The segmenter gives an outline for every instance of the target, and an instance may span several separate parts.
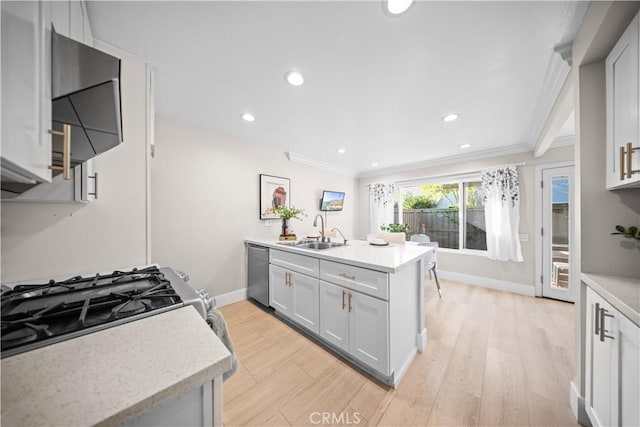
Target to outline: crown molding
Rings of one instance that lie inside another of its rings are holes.
[[[563,53],[566,54],[566,50],[561,52],[556,50],[550,60],[533,116],[530,129],[529,142],[532,148],[537,143],[545,129],[548,122],[552,119],[551,115],[554,107],[571,70],[571,68],[563,57]]]
[[[432,166],[440,166],[450,164],[462,163],[462,162],[502,156],[527,152],[531,152],[531,148],[525,144],[520,144],[499,148],[467,153],[463,154],[424,161],[399,165],[373,171],[358,172],[357,178],[367,178],[391,174],[400,172],[404,172],[426,168]]]
[[[320,161],[306,156],[291,152],[287,152],[286,154],[289,160],[293,162],[321,169],[329,170],[344,175],[352,177],[356,177],[358,173],[354,170],[337,166],[332,164]]]
[[[556,137],[553,141],[550,148],[553,148],[566,146],[573,145],[575,140],[575,136],[573,135],[565,135],[567,136]]]
[[[554,51],[559,54],[564,61],[571,67],[572,65],[572,54],[573,40],[571,41],[554,46]]]

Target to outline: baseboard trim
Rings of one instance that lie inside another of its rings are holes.
[[[529,296],[535,296],[535,287],[519,283],[504,281],[473,275],[440,270],[438,268],[437,273],[440,278],[477,286],[499,290]],[[446,294],[446,287],[442,292]]]
[[[228,293],[215,296],[216,308],[224,307],[224,306],[232,304],[247,299],[247,292],[246,287],[238,290],[234,291]]]
[[[427,345],[427,330],[425,327],[421,332],[417,334],[416,338],[416,342],[417,348],[419,352],[423,352]]]
[[[416,356],[418,352],[416,348],[414,348],[411,352],[398,371],[399,372],[394,372],[393,377],[394,375],[394,384],[398,384],[408,370],[409,367],[412,363]]]
[[[578,423],[584,426],[591,426],[592,424],[588,416],[585,405],[585,399],[579,394],[578,389],[574,381],[570,381],[570,406],[573,413]]]

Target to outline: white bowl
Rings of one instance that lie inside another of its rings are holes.
[[[378,239],[370,239],[369,242],[370,243],[374,245],[386,245],[388,242],[386,240],[377,238]]]

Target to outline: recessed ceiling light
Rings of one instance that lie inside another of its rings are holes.
[[[370,166],[375,167],[376,167],[380,164],[376,162],[375,162]]]
[[[451,122],[457,120],[459,117],[459,115],[455,113],[452,113],[447,115],[442,118],[442,121],[447,122]]]
[[[299,72],[295,71],[290,71],[285,74],[285,78],[290,85],[295,86],[299,86],[303,85],[304,81],[303,77]]]
[[[471,147],[471,144],[470,144],[466,143],[468,144],[463,144],[458,147],[461,149],[466,149]]]
[[[243,113],[241,116],[243,120],[247,121],[248,122],[254,122],[255,120],[255,116],[249,113]]]
[[[387,0],[387,9],[390,13],[395,15],[400,14],[407,10],[410,6],[414,0]]]
[[[342,154],[343,154],[347,151],[343,148],[341,148],[337,150],[337,153]]]

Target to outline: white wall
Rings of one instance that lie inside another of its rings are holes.
[[[439,270],[478,277],[532,287],[529,293],[533,296],[535,261],[535,169],[536,165],[573,160],[573,146],[550,149],[542,158],[533,158],[531,153],[525,153],[456,163],[361,179],[358,183],[360,194],[358,205],[358,236],[365,236],[368,231],[368,199],[367,184],[379,182],[391,182],[426,177],[434,177],[481,170],[488,167],[514,163],[526,162],[526,165],[518,167],[521,195],[520,222],[520,233],[529,235],[528,241],[521,242],[524,261],[520,263],[491,260],[483,256],[442,251],[438,252],[438,266]]]
[[[1,282],[8,282],[111,270],[130,266],[146,264],[146,199],[147,178],[146,165],[146,64],[140,60],[96,40],[94,46],[122,58],[122,74],[123,144],[95,158],[95,169],[99,174],[99,199],[88,204],[73,203],[59,204],[20,202],[2,202],[1,207]]]
[[[617,235],[612,236],[616,225],[628,226],[633,225],[640,226],[640,189],[625,189],[610,191],[606,189],[605,162],[606,152],[605,66],[604,60],[579,67],[579,103],[580,121],[577,151],[580,160],[581,238],[581,256],[580,271],[584,273],[593,273],[636,278],[640,278],[640,245],[633,241]]]
[[[324,189],[346,192],[344,212],[328,214],[328,227],[339,227],[347,237],[353,236],[356,205],[356,186],[354,178],[315,168],[290,162],[285,153],[161,117],[156,117],[156,139],[155,156],[151,165],[152,261],[184,271],[191,276],[190,284],[197,288],[205,288],[213,295],[220,295],[246,287],[244,238],[277,239],[280,233],[280,220],[272,220],[269,228],[259,218],[259,173],[291,178],[290,192],[292,204],[305,210],[309,216],[302,221],[292,220],[290,225],[299,237],[315,230],[312,226],[313,218],[319,211],[319,200]]]

